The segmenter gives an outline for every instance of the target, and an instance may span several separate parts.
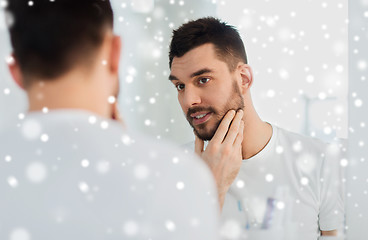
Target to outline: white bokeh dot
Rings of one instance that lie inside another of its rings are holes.
[[[94,116],[90,116],[88,119],[89,123],[91,124],[95,124],[97,120],[98,119]]]
[[[160,49],[154,49],[152,52],[152,57],[158,59],[156,58],[160,58],[162,54]]]
[[[37,138],[40,136],[42,129],[42,128],[39,122],[35,120],[31,119],[29,119],[25,121],[22,126],[22,133],[25,138],[28,139],[32,140]]]
[[[332,133],[332,131],[331,127],[326,126],[326,128],[325,126],[323,130],[324,134],[328,135]]]
[[[144,123],[146,126],[150,126],[152,122],[150,121],[152,120],[146,119],[144,122]]]
[[[19,185],[18,180],[13,176],[9,176],[7,179],[8,184],[12,187],[15,188]]]
[[[5,58],[7,64],[10,65],[14,64],[15,62],[15,58],[14,60],[13,56],[9,55],[11,56],[7,56],[6,59]]]
[[[302,177],[300,181],[303,186],[304,184],[304,186],[309,184],[309,179],[305,177]]]
[[[176,230],[176,226],[174,222],[170,220],[167,220],[165,223],[165,225],[168,231],[173,232]]]
[[[42,134],[40,138],[42,142],[48,142],[49,138],[50,137],[46,134]]]
[[[276,152],[277,154],[281,154],[285,151],[284,150],[282,146],[277,146],[276,148]]]
[[[222,225],[220,231],[220,236],[224,239],[240,239],[241,234],[243,230],[239,222],[235,220],[231,219],[232,220],[226,220]]]
[[[121,140],[123,143],[123,144],[128,146],[129,145],[130,145],[132,141],[131,140],[131,139],[129,135],[123,135],[121,139]]]
[[[34,162],[30,164],[29,164],[27,168],[26,169],[26,175],[28,179],[29,180],[34,183],[39,183],[45,180],[47,176],[48,172],[47,168],[43,163],[39,162]]]
[[[367,68],[367,62],[364,60],[359,60],[357,64],[358,69],[363,71],[364,70]]]
[[[116,98],[114,96],[110,96],[108,97],[108,101],[111,105],[112,104],[116,102]]]
[[[325,100],[327,98],[327,94],[325,92],[322,92],[318,93],[318,98],[321,100]]]
[[[179,162],[179,158],[178,157],[174,157],[172,160],[174,164],[178,164]]]
[[[79,188],[82,193],[88,193],[89,191],[89,185],[85,182],[80,182],[78,185]]]
[[[128,75],[128,77],[127,75],[125,79],[126,83],[132,83],[134,81],[134,77],[130,75]]]
[[[16,228],[12,230],[9,237],[9,240],[31,240],[31,235],[29,231],[27,229],[23,228]]]
[[[139,164],[134,167],[134,174],[136,178],[141,180],[145,179],[149,176],[150,172],[150,170],[148,166],[144,164]]]
[[[83,159],[81,162],[81,166],[85,168],[87,168],[90,164],[89,160],[87,159]]]
[[[272,89],[271,89],[267,91],[267,96],[268,98],[272,98],[275,97],[276,94],[274,90]]]
[[[282,210],[283,209],[285,208],[285,203],[281,201],[278,201],[276,205],[278,209]]]
[[[5,159],[6,162],[10,162],[12,159],[13,158],[9,155],[7,155],[6,154]]]
[[[294,143],[293,146],[293,150],[296,152],[300,152],[302,149],[302,145],[300,141],[298,141]]]
[[[354,105],[357,107],[361,107],[363,105],[363,101],[361,99],[357,99],[354,101]]]
[[[346,167],[348,164],[348,160],[346,159],[342,159],[340,160],[340,164],[342,167]]]
[[[179,181],[178,183],[177,181],[176,188],[180,190],[184,189],[185,185],[182,181]]]
[[[340,73],[343,72],[344,68],[342,65],[337,65],[335,68],[336,72]]]
[[[197,227],[201,224],[200,223],[199,219],[195,218],[192,218],[190,221],[191,226],[196,227]]]
[[[244,188],[245,184],[243,180],[239,180],[236,182],[236,186],[239,188]]]
[[[109,172],[110,168],[110,162],[103,160],[98,162],[97,161],[96,168],[97,172],[101,174],[105,174]]]
[[[102,121],[100,125],[102,129],[107,129],[109,125],[110,124],[106,121]]]
[[[317,163],[317,159],[311,154],[307,153],[304,153],[299,156],[298,156],[296,160],[296,164],[300,170],[306,173],[310,173],[314,171],[316,167]]]
[[[134,221],[128,221],[124,223],[123,228],[123,232],[126,234],[124,235],[130,236],[134,236],[138,234],[139,229],[139,225]]]
[[[272,182],[274,180],[274,176],[271,174],[266,174],[265,178],[267,182]]]
[[[149,99],[149,103],[152,104],[156,103],[156,99],[152,97],[152,98]]]
[[[314,81],[315,80],[313,75],[309,75],[306,77],[306,81],[309,83],[313,83]]]

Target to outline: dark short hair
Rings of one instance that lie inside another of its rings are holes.
[[[107,29],[113,27],[113,14],[110,2],[109,0],[35,0],[31,1],[25,0],[10,0],[6,9],[11,21],[8,26],[14,55],[21,68],[22,73],[26,76],[37,77],[51,79],[58,77],[68,71],[77,64],[92,62],[95,51],[102,43]]]
[[[173,37],[170,45],[169,62],[169,66],[171,69],[172,62],[174,57],[181,57],[189,51],[206,43],[212,43],[219,58],[221,60],[228,64],[230,71],[234,70],[239,62],[247,63],[247,57],[244,45],[238,32],[234,27],[223,22],[218,19],[211,17],[204,18],[201,18],[184,24],[177,29],[173,31]]]

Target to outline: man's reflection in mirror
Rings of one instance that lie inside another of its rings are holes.
[[[255,231],[269,230],[273,235],[267,236],[273,239],[316,239],[320,236],[337,236],[342,234],[344,208],[338,147],[334,145],[328,145],[319,140],[293,133],[261,119],[252,103],[251,88],[255,80],[252,69],[249,64],[243,42],[235,28],[215,18],[209,17],[185,23],[173,32],[169,56],[171,74],[168,78],[177,90],[178,98],[181,108],[194,131],[196,139],[191,145],[191,151],[195,151],[208,164],[216,180],[224,224],[232,224],[232,229]]]

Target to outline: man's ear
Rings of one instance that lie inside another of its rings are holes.
[[[238,66],[239,74],[240,72],[241,82],[241,88],[243,93],[244,93],[249,90],[253,83],[253,73],[251,68],[248,64],[240,63]]]
[[[121,40],[120,36],[118,36],[114,35],[112,39],[111,45],[110,58],[110,69],[112,73],[118,75],[119,63],[120,62]]]
[[[20,88],[25,89],[25,88],[23,80],[23,76],[20,67],[15,58],[13,54],[11,54],[8,59],[7,64],[8,62],[8,67],[12,77],[15,82]]]

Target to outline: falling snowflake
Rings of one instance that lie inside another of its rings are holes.
[[[80,182],[78,185],[79,188],[82,193],[88,193],[89,191],[89,187],[87,183],[85,182]]]
[[[132,220],[130,221],[126,221],[128,222],[124,223],[123,227],[123,231],[125,234],[125,235],[129,236],[133,236],[137,235],[139,231],[139,227],[138,223]]]
[[[41,134],[42,128],[39,122],[35,120],[31,119],[29,119],[25,121],[22,126],[22,133],[25,138],[28,139],[32,140],[38,138],[39,135]]]
[[[173,232],[176,230],[176,226],[174,222],[170,220],[168,220],[165,222],[165,226],[168,231]]]
[[[8,184],[12,187],[15,188],[19,185],[17,178],[16,178],[13,176],[9,176],[7,179]]]
[[[274,180],[274,176],[271,174],[267,174],[265,177],[266,181],[268,182],[272,182]]]
[[[141,180],[145,179],[149,176],[150,172],[150,170],[148,166],[144,164],[140,164],[134,167],[134,174],[136,178]]]
[[[243,180],[239,180],[236,182],[236,186],[239,188],[244,188],[245,184]]]
[[[101,174],[105,174],[109,172],[110,170],[110,162],[103,160],[98,162],[97,161],[96,168],[97,172]]]
[[[179,181],[178,183],[177,181],[176,188],[179,190],[183,190],[185,186],[185,184],[183,182]]]
[[[27,229],[23,228],[16,228],[11,231],[9,240],[31,240],[31,235],[29,231]]]
[[[46,178],[48,173],[47,167],[43,163],[39,162],[34,162],[30,164],[29,164],[26,170],[26,175],[29,180],[34,183],[39,183],[43,182]]]
[[[90,164],[89,160],[87,159],[83,159],[81,162],[81,166],[85,168],[87,168]]]
[[[46,134],[42,134],[40,138],[42,142],[48,142],[49,138],[50,137]]]

